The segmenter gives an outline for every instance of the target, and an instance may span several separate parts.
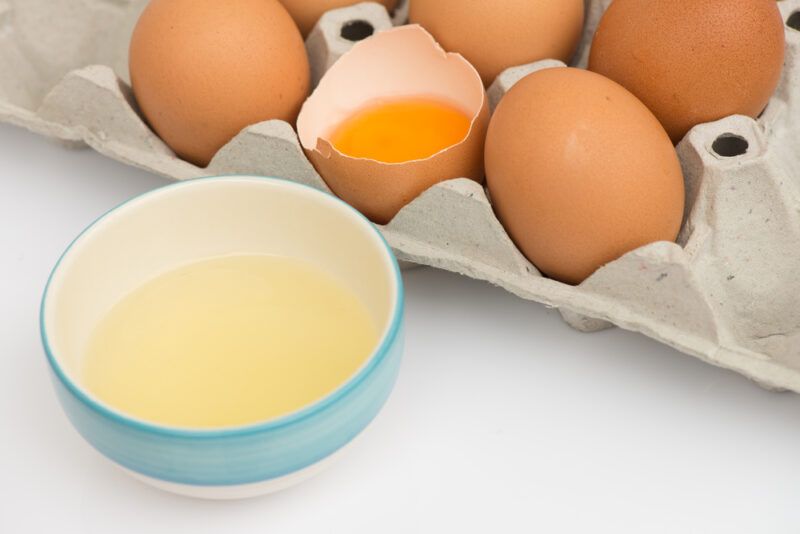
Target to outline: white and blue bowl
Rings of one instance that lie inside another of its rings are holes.
[[[276,491],[300,481],[319,471],[366,427],[382,407],[396,382],[403,348],[403,293],[401,275],[393,254],[375,227],[355,210],[330,195],[286,181],[258,177],[240,176],[199,179],[175,184],[145,194],[118,207],[97,220],[72,243],[56,265],[45,290],[41,311],[41,334],[58,398],[73,426],[96,449],[136,477],[168,491],[203,498],[243,498]],[[297,412],[248,426],[207,430],[163,426],[133,417],[97,400],[81,383],[81,366],[87,340],[99,321],[123,296],[152,278],[181,265],[208,258],[234,254],[263,254],[287,255],[314,263],[347,284],[366,304],[382,331],[379,344],[364,365],[334,392]]]

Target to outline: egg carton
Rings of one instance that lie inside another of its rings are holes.
[[[389,224],[380,228],[400,260],[444,269],[496,284],[521,297],[558,309],[568,323],[581,331],[595,331],[614,325],[641,333],[709,363],[741,373],[767,388],[800,391],[800,100],[800,0],[777,2],[786,21],[787,55],[782,81],[767,109],[758,120],[737,115],[695,127],[677,147],[687,184],[687,216],[678,243],[653,243],[606,265],[576,288],[544,277],[516,248],[496,218],[483,186],[466,179],[452,179],[434,186],[402,210]],[[177,180],[217,174],[253,174],[282,177],[329,191],[306,158],[289,123],[271,120],[248,127],[218,152],[206,169],[182,161],[147,127],[138,110],[127,81],[127,47],[130,34],[146,0],[0,0],[0,120],[76,146],[86,145],[116,160]],[[357,39],[405,21],[407,10],[401,5],[392,18],[379,4],[365,3],[327,13],[306,41],[315,82]],[[547,60],[506,70],[488,91],[493,106],[516,81],[538,69],[564,65],[557,61]],[[610,0],[587,0],[587,26],[574,63],[585,67],[592,35]]]

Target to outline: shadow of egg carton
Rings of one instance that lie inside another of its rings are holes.
[[[546,278],[518,251],[494,214],[484,187],[468,179],[449,180],[430,188],[381,229],[400,260],[445,269],[498,285],[521,297],[558,309],[570,326],[590,332],[614,325],[641,333],[712,364],[739,372],[768,388],[800,391],[800,153],[796,141],[800,136],[800,0],[778,2],[787,25],[787,57],[780,88],[759,120],[737,116],[695,127],[677,147],[687,183],[687,217],[678,243],[653,243],[606,265],[576,288]],[[87,145],[110,157],[175,180],[218,174],[257,174],[291,179],[330,192],[307,159],[290,124],[271,120],[248,127],[221,149],[205,170],[178,159],[142,120],[127,82],[126,51],[130,33],[147,0],[0,0],[0,72],[9,73],[0,78],[0,120],[73,145]],[[393,18],[378,4],[365,3],[327,13],[306,41],[315,81],[360,38],[389,28],[408,17],[405,2],[396,11]],[[506,70],[487,91],[493,105],[521,78],[538,69],[564,66],[559,61],[547,60]],[[610,0],[587,0],[587,28],[573,64],[585,67],[592,34]]]

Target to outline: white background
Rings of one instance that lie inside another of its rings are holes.
[[[158,492],[127,477],[82,441],[63,416],[51,390],[37,329],[38,300],[51,267],[70,240],[98,215],[131,196],[163,184],[163,180],[113,162],[87,150],[71,151],[17,129],[0,125],[0,505],[0,533],[32,532],[129,533],[221,532],[308,533],[510,532],[767,534],[800,532],[800,395],[768,393],[739,376],[706,365],[642,337],[617,330],[588,335],[571,331],[553,311],[518,299],[486,284],[428,269],[407,273],[407,350],[399,383],[385,410],[341,462],[311,482],[272,497],[231,503],[193,501]]]

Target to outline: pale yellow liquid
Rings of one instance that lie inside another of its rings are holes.
[[[90,341],[83,371],[84,384],[98,399],[127,414],[154,423],[180,427],[206,428],[244,425],[288,414],[315,402],[339,387],[363,365],[378,343],[378,330],[365,305],[345,286],[326,273],[306,263],[294,259],[272,256],[235,256],[202,261],[178,269],[153,279],[121,300],[99,324]]]

